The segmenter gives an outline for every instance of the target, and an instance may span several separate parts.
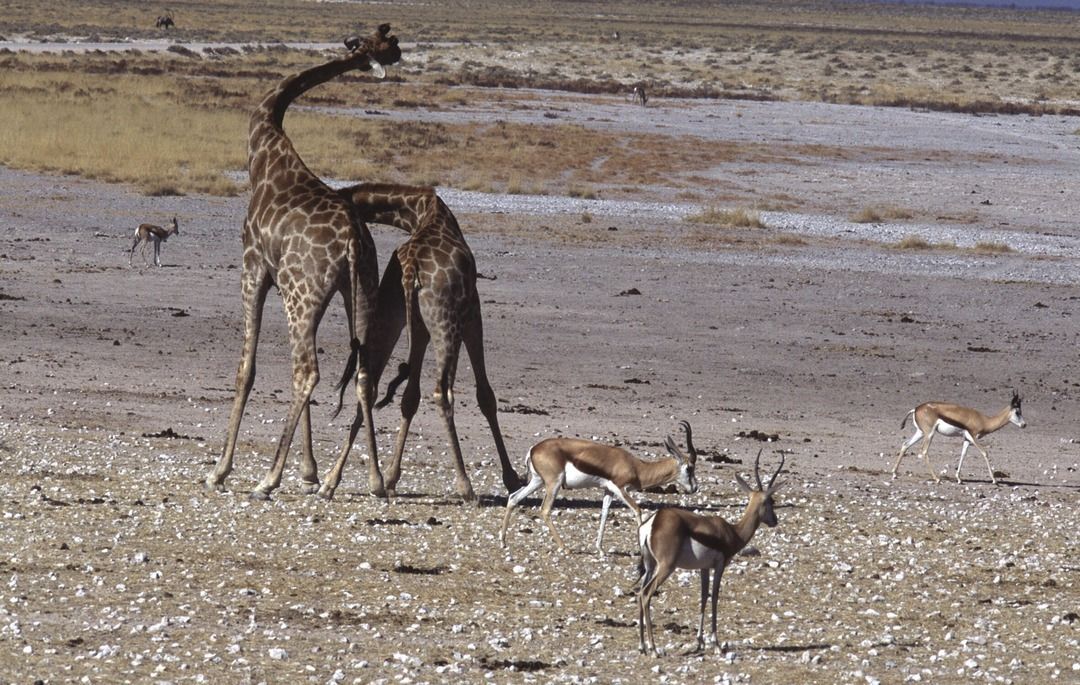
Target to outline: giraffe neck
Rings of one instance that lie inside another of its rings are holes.
[[[360,50],[297,73],[282,80],[276,88],[266,94],[252,116],[252,123],[267,123],[274,128],[282,129],[285,112],[294,100],[312,88],[328,81],[348,71],[368,66],[367,51]]]
[[[270,174],[269,164],[289,161],[293,171],[301,176],[315,177],[302,161],[283,129],[283,121],[286,110],[293,101],[305,92],[350,70],[363,69],[369,67],[368,50],[361,49],[285,78],[272,90],[266,94],[252,115],[249,124],[249,175],[253,182]]]
[[[440,208],[444,206],[432,187],[406,186],[390,184],[366,183],[345,188],[340,191],[357,209],[364,222],[388,224],[410,233],[415,233],[422,227],[432,225],[434,219],[440,212]],[[454,217],[448,210],[440,214],[452,221]]]

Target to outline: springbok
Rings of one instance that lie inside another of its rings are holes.
[[[530,448],[526,461],[531,481],[510,496],[499,535],[500,546],[506,547],[505,536],[514,508],[525,498],[544,485],[545,493],[540,513],[558,547],[565,550],[565,545],[552,524],[550,513],[559,489],[601,488],[605,490],[602,506],[600,526],[595,545],[602,556],[602,545],[608,513],[612,499],[616,497],[634,511],[640,526],[642,518],[641,507],[628,495],[627,490],[642,490],[674,482],[679,490],[685,493],[694,493],[698,489],[695,473],[697,454],[692,442],[690,423],[681,421],[686,434],[688,458],[668,436],[666,446],[672,456],[652,461],[643,461],[625,450],[588,440],[571,438],[548,438]]]
[[[773,528],[778,524],[774,509],[773,495],[781,485],[775,482],[784,464],[784,456],[766,486],[762,486],[759,471],[760,449],[754,464],[755,488],[751,488],[739,475],[735,475],[739,487],[751,496],[740,520],[734,526],[718,516],[703,516],[678,508],[662,508],[643,523],[638,532],[641,554],[641,577],[638,595],[639,617],[639,648],[642,653],[652,652],[659,657],[654,640],[650,606],[651,600],[660,585],[677,569],[699,569],[701,574],[700,615],[697,645],[699,651],[704,648],[705,599],[709,596],[709,570],[713,570],[711,597],[712,616],[711,631],[714,648],[720,651],[717,639],[717,602],[721,578],[727,565],[750,541],[761,523]]]
[[[973,445],[982,453],[992,481],[996,486],[998,482],[988,459],[988,451],[976,440],[1011,423],[1023,429],[1027,425],[1021,411],[1022,399],[1014,389],[1011,404],[992,416],[986,416],[975,410],[954,404],[935,402],[921,404],[907,413],[901,424],[901,428],[905,427],[908,417],[914,416],[915,434],[902,445],[892,471],[892,477],[896,478],[900,463],[907,450],[925,436],[921,454],[934,481],[941,482],[939,477],[929,461],[928,451],[935,432],[948,437],[961,436],[964,441],[955,477],[961,484],[960,471],[969,446]]]
[[[648,98],[644,84],[638,84],[633,87],[632,92],[632,98],[633,102],[639,102],[643,107],[647,105]]]
[[[146,260],[146,247],[152,242],[154,249],[154,265],[161,267],[160,256],[161,243],[165,242],[171,235],[179,234],[178,222],[174,215],[171,222],[171,226],[167,228],[147,223],[140,224],[135,231],[133,243],[129,251],[129,266],[131,266],[133,254],[136,248],[141,242],[143,243],[142,254],[145,264]]]

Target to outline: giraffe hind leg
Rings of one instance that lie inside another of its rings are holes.
[[[453,388],[457,362],[457,349],[461,343],[456,341],[448,344],[449,349],[443,351],[434,398],[438,407],[452,452],[456,474],[456,486],[458,493],[465,501],[472,502],[477,501],[465,466],[455,422]]]
[[[405,446],[412,421],[418,409],[420,397],[420,383],[422,366],[428,343],[427,332],[418,332],[410,336],[410,345],[416,344],[415,348],[410,347],[410,358],[407,385],[400,402],[401,418],[393,455],[387,470],[387,488],[389,493],[396,494],[396,487],[401,475],[401,467]]]
[[[468,320],[462,331],[462,338],[474,370],[478,406],[488,422],[499,457],[503,483],[508,492],[512,492],[520,487],[523,481],[514,468],[507,453],[497,415],[497,400],[486,373],[483,339],[482,319],[478,299],[474,304],[476,314]]]

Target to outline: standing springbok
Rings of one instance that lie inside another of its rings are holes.
[[[1011,423],[1023,429],[1027,425],[1021,413],[1021,398],[1014,389],[1010,405],[993,416],[986,416],[975,410],[954,404],[935,402],[921,404],[907,413],[902,421],[901,428],[905,427],[908,417],[914,415],[915,433],[902,446],[892,470],[892,477],[896,478],[900,463],[907,450],[925,436],[920,458],[924,459],[931,476],[936,483],[941,481],[929,460],[928,451],[935,432],[948,437],[961,436],[964,441],[958,466],[955,475],[957,482],[961,484],[960,472],[968,447],[973,445],[982,453],[992,481],[996,486],[998,482],[988,459],[988,451],[976,440]]]
[[[171,235],[179,234],[178,222],[174,215],[169,228],[163,228],[157,225],[146,223],[140,224],[135,231],[133,243],[129,251],[129,266],[131,266],[133,254],[140,241],[143,245],[141,253],[145,264],[146,262],[146,247],[152,242],[154,249],[154,265],[161,267],[160,256],[161,244],[167,240]]]
[[[613,498],[617,497],[635,512],[639,526],[642,519],[641,507],[628,495],[627,490],[642,490],[674,482],[679,490],[685,493],[697,492],[695,472],[697,454],[692,442],[690,423],[681,420],[685,432],[689,457],[682,453],[669,436],[665,444],[672,456],[652,461],[643,461],[625,450],[588,440],[571,438],[549,438],[533,446],[527,456],[526,463],[530,476],[528,484],[510,495],[499,536],[500,544],[506,547],[505,536],[513,510],[522,500],[544,485],[545,493],[540,513],[559,549],[565,549],[565,545],[553,526],[550,514],[559,489],[601,488],[606,491],[603,499],[600,525],[595,548],[603,555],[602,543],[609,509]]]
[[[644,84],[638,84],[633,87],[632,92],[632,98],[633,102],[637,103],[639,102],[643,107],[647,106],[648,97],[645,88]]]
[[[756,488],[752,488],[736,473],[736,479],[741,489],[750,494],[750,500],[740,520],[734,526],[718,516],[703,516],[678,508],[663,508],[648,519],[639,529],[642,571],[638,596],[639,614],[639,649],[644,653],[651,651],[659,657],[654,641],[650,606],[651,600],[660,585],[678,568],[701,570],[700,618],[696,644],[699,651],[704,647],[705,604],[709,593],[709,570],[714,570],[711,596],[712,618],[711,629],[714,648],[719,650],[717,639],[717,602],[721,577],[727,565],[750,541],[761,523],[773,528],[778,524],[774,509],[773,495],[780,486],[775,482],[784,464],[784,456],[766,486],[762,486],[759,471],[760,450],[753,466]]]

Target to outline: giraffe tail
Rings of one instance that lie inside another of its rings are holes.
[[[399,386],[408,379],[410,372],[410,366],[406,363],[400,363],[397,376],[388,382],[385,396],[375,404],[375,408],[383,408],[392,402]]]
[[[332,418],[336,418],[342,409],[344,394],[350,380],[354,377],[357,367],[362,345],[358,338],[352,338],[351,351],[344,371],[342,377],[335,386],[335,389],[339,391],[339,397],[336,409],[332,414]]]

